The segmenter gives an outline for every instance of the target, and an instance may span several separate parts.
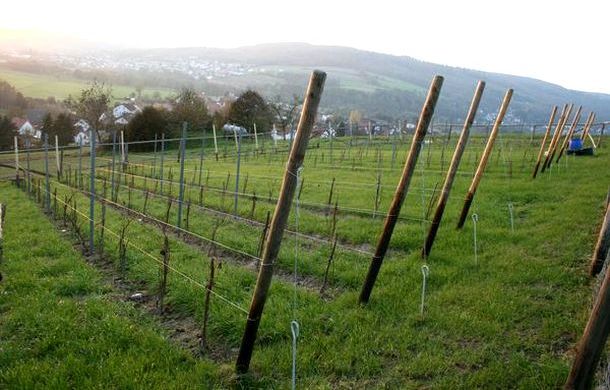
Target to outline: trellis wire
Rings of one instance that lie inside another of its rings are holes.
[[[168,265],[169,269],[178,275],[197,286],[208,291],[207,287],[193,278],[172,266]],[[163,264],[163,261],[144,249],[129,241],[127,241],[127,245],[129,245],[151,259],[160,264]],[[214,295],[223,301],[246,314],[248,313],[247,310],[240,306],[236,303],[225,297],[213,290],[209,290]],[[89,217],[86,214],[75,208],[71,205],[66,203],[60,199],[57,199],[58,202],[66,206],[79,215],[87,221],[91,221]],[[97,225],[103,228],[108,233],[119,239],[120,235],[109,228],[98,223],[100,222],[92,221]]]

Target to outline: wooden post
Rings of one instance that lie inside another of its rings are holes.
[[[555,162],[558,163],[560,160],[575,130],[578,125],[579,120],[580,121],[582,106],[579,106],[569,130],[568,131],[560,148]]]
[[[565,118],[558,135],[557,139],[554,144],[550,156],[549,160],[547,164],[547,168],[549,168],[552,164],[556,154],[559,147],[559,141],[562,137],[563,131],[570,117],[573,107],[573,105],[570,105],[568,112]],[[576,113],[575,116],[576,118]]]
[[[334,234],[331,249],[324,275],[323,283],[320,289],[320,293],[322,296],[324,292],[327,285],[330,268],[332,264],[334,257],[335,252],[337,243],[337,238],[336,234]]]
[[[564,386],[565,389],[591,389],[595,374],[602,351],[605,349],[606,343],[610,329],[610,272],[607,272],[602,283],[583,334],[578,344],[576,355],[566,382]],[[606,261],[609,261],[610,255],[606,254]]]
[[[513,91],[512,89],[508,89],[505,95],[492,129],[482,156],[466,196],[457,226],[458,230],[462,228],[465,222],[469,210],[484,172],[496,138],[512,97]]]
[[[213,129],[213,137],[214,141],[215,155],[216,161],[218,161],[218,148],[217,141],[216,128],[214,122],[212,127]]]
[[[208,282],[206,286],[206,291],[205,295],[204,308],[203,322],[201,340],[201,349],[205,350],[207,346],[207,327],[209,316],[209,309],[211,294],[214,286],[215,268],[215,258],[211,256],[210,261],[210,270]]]
[[[410,184],[427,130],[433,116],[436,103],[438,99],[443,82],[443,77],[437,75],[433,79],[430,85],[427,96],[420,115],[417,126],[403,170],[401,178],[397,186],[392,202],[385,219],[383,231],[378,241],[375,253],[371,261],[358,301],[362,304],[368,303],[371,293],[389,245],[391,237]]]
[[[295,139],[293,143],[287,164],[280,193],[269,231],[268,239],[265,243],[262,259],[262,264],[259,270],[257,281],[250,308],[236,363],[236,369],[238,373],[246,373],[249,367],[256,337],[273,274],[273,266],[279,252],[283,234],[289,215],[294,195],[297,185],[297,176],[304,159],[311,131],[314,124],[326,76],[324,72],[315,70],[311,75]]]
[[[584,128],[582,136],[583,144],[586,142],[586,137],[588,136],[589,132],[590,129],[594,122],[595,118],[595,113],[592,112],[591,115],[591,120],[588,125]]]
[[[253,123],[254,134],[255,142],[255,149],[258,154],[259,147],[258,140],[258,139],[256,123]]]
[[[261,233],[261,236],[259,241],[259,245],[257,253],[257,257],[261,257],[264,248],[264,244],[266,239],[270,221],[270,211],[267,211],[266,218],[266,223],[265,221],[264,227]],[[260,264],[257,264],[257,269],[259,265]]]
[[[543,139],[541,143],[539,152],[532,176],[533,179],[535,179],[539,170],[546,143],[552,127],[557,110],[557,106],[553,106],[551,114]]]
[[[545,160],[542,166],[541,172],[544,172],[550,165],[550,163],[555,153],[556,146],[561,135],[563,131],[565,124],[569,118],[573,106],[571,103],[567,108],[567,109],[563,111],[552,139],[547,152]]]
[[[438,201],[435,212],[422,251],[422,256],[424,259],[428,258],[436,236],[453,183],[457,170],[468,140],[470,128],[474,120],[485,86],[485,82],[479,81],[477,86],[465,121],[448,170],[446,176]]]
[[[170,253],[169,240],[164,227],[163,230],[164,237],[163,238],[163,246],[161,252],[163,258],[161,266],[161,280],[160,282],[157,300],[157,308],[159,313],[162,314],[164,307],[164,299],[167,289],[167,276],[169,271]]]
[[[610,251],[609,252],[610,244],[610,206],[606,201],[606,210],[602,224],[599,233],[595,248],[590,267],[590,275],[593,276],[597,275],[602,269],[604,264],[604,260]],[[610,191],[609,194],[610,197]]]

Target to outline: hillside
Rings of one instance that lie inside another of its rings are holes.
[[[233,49],[185,48],[175,49],[130,50],[116,53],[122,56],[130,56],[155,61],[170,58],[245,64],[253,65],[251,71],[241,76],[209,81],[210,84],[238,87],[254,86],[269,94],[291,94],[301,88],[310,70],[317,67],[326,70],[329,74],[324,104],[332,107],[348,109],[355,106],[369,115],[383,115],[392,117],[416,115],[421,103],[419,96],[424,93],[432,76],[437,73],[446,77],[442,97],[438,109],[438,116],[448,119],[458,119],[464,115],[477,79],[487,80],[487,87],[481,108],[486,113],[494,113],[505,90],[512,87],[515,91],[511,111],[514,116],[526,121],[545,121],[552,105],[572,102],[598,112],[598,117],[603,118],[610,116],[610,95],[569,90],[558,85],[530,78],[446,66],[417,60],[410,57],[402,57],[359,50],[344,47],[320,46],[298,43],[282,43],[252,46]]]
[[[321,68],[328,73],[322,107],[324,111],[347,115],[353,108],[362,111],[365,116],[388,120],[403,119],[415,121],[431,78],[437,73],[446,77],[436,112],[436,120],[461,121],[465,114],[477,81],[481,79],[488,82],[477,120],[486,123],[495,115],[506,88],[513,88],[515,93],[505,122],[546,122],[551,106],[569,102],[584,106],[585,112],[594,110],[600,120],[610,117],[610,95],[570,90],[554,84],[530,78],[446,66],[417,60],[410,57],[402,57],[334,46],[318,46],[301,43],[267,44],[229,49],[195,48],[127,49],[90,46],[85,49],[79,46],[54,52],[38,49],[27,51],[26,59],[14,57],[0,39],[0,77],[14,83],[22,93],[39,97],[53,96],[63,98],[68,90],[74,91],[81,81],[100,79],[125,89],[124,94],[137,87],[144,88],[149,95],[157,91],[162,95],[188,85],[204,91],[211,96],[220,96],[228,92],[238,93],[247,88],[255,88],[271,99],[278,95],[288,100],[295,94],[300,95],[312,69]]]

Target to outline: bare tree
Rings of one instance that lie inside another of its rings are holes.
[[[278,94],[270,103],[269,101],[269,107],[276,117],[275,119],[281,130],[284,135],[286,135],[287,131],[292,125],[296,119],[296,117],[298,114],[298,109],[302,103],[302,100],[296,95],[294,95],[289,103],[284,103],[281,98]]]
[[[101,141],[100,130],[102,119],[102,115],[108,112],[110,103],[112,96],[112,88],[101,82],[95,81],[86,88],[82,89],[79,96],[75,98],[70,95],[65,102],[68,108],[76,113],[80,117],[87,121],[90,126],[96,131],[97,136]]]

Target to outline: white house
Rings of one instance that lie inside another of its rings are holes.
[[[79,131],[74,137],[74,140],[77,145],[88,145],[89,143],[89,136],[88,132],[83,131]]]
[[[32,137],[36,139],[41,139],[41,132],[40,130],[36,130],[32,125],[28,119],[23,125],[19,128],[18,133],[20,136],[27,136]]]
[[[274,141],[283,140],[291,140],[293,135],[293,132],[288,132],[288,133],[284,135],[278,134],[277,130],[274,127],[271,133],[271,136]]]
[[[115,119],[115,121],[125,117],[126,116],[133,115],[141,111],[141,109],[136,105],[132,103],[121,103],[113,108],[113,115]]]

